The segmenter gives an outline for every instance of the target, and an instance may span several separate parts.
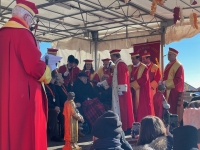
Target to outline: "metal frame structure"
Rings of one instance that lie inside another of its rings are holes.
[[[189,12],[193,10],[200,14],[200,5],[195,5],[193,8],[189,3],[190,0],[165,0],[165,6],[157,5],[157,11],[154,16],[150,15],[151,4],[152,0],[132,0],[127,3],[124,3],[124,0],[29,0],[34,1],[39,9],[40,14],[34,18],[39,19],[38,29],[35,35],[38,41],[47,42],[52,42],[57,41],[68,38],[77,38],[90,41],[96,43],[106,41],[117,40],[117,38],[111,39],[106,38],[111,35],[125,33],[125,37],[119,39],[134,38],[129,36],[129,33],[134,32],[144,31],[148,31],[148,34],[140,36],[144,36],[161,35],[161,47],[163,51],[164,37],[166,27],[173,24],[173,8],[178,5],[182,7],[185,14],[185,18],[189,18]],[[15,4],[15,0],[0,0],[0,26],[4,24],[11,16],[12,10]],[[91,32],[97,31],[99,31],[98,32],[97,38],[93,38]],[[97,44],[94,49],[97,51]]]

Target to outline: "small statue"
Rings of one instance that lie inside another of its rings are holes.
[[[84,121],[83,117],[82,117],[76,108],[76,106],[74,102],[75,94],[73,92],[69,92],[68,94],[68,98],[64,105],[63,116],[64,114],[65,126],[65,134],[64,136],[65,144],[62,150],[82,150],[82,148],[78,146],[77,141],[78,143],[78,121],[81,121],[83,123]]]

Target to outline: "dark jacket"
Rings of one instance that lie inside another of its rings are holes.
[[[73,91],[75,94],[75,102],[78,103],[76,102],[82,103],[89,98],[92,99],[97,97],[97,95],[94,90],[92,86],[89,82],[86,84],[85,84],[78,78],[75,82],[73,87]]]
[[[51,83],[50,83],[46,86],[45,87],[46,93],[48,100],[48,108],[53,108],[53,110],[56,106],[60,107],[60,103],[59,96],[55,88],[55,85]],[[55,103],[53,100],[53,96],[49,89],[50,88],[51,89],[55,97]],[[48,85],[49,88],[47,88]]]
[[[124,133],[121,126],[122,124],[119,120],[119,119],[118,115],[111,111],[105,112],[102,116],[97,119],[93,127],[92,131],[92,135],[98,138],[93,144],[91,148],[91,150],[124,150],[132,150],[132,148],[128,142],[126,141]]]
[[[61,86],[57,85],[55,85],[55,88],[59,96],[60,100],[60,107],[63,108],[64,106],[65,101],[67,100],[67,96],[63,90]],[[63,85],[67,91],[67,86],[63,84]]]

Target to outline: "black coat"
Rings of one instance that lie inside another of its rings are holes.
[[[45,87],[46,93],[48,100],[48,108],[53,108],[53,110],[56,106],[60,107],[60,101],[59,96],[55,88],[55,85],[51,83],[48,84],[49,88],[48,89],[46,85]],[[50,88],[51,89],[55,97],[55,103],[53,100],[53,96],[49,89]]]
[[[67,96],[63,90],[61,86],[57,85],[55,85],[55,87],[60,99],[60,107],[63,108],[64,106],[65,101],[67,100]],[[65,88],[67,91],[67,86],[66,85],[62,85],[66,87]]]
[[[82,103],[89,98],[92,99],[97,97],[97,95],[92,86],[89,82],[86,84],[85,84],[79,79],[77,79],[74,84],[73,87],[73,91],[75,94],[75,102],[78,103],[76,102]]]

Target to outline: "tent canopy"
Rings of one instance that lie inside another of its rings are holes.
[[[193,29],[190,25],[180,26],[173,26],[173,11],[174,7],[179,6],[183,8],[183,14],[186,20],[186,25],[190,21],[187,19],[192,11],[197,13],[198,17],[200,10],[200,4],[191,7],[190,0],[165,0],[164,6],[158,5],[155,15],[151,17],[150,12],[152,0],[133,0],[125,4],[123,0],[29,0],[35,2],[39,9],[39,14],[35,18],[39,18],[39,27],[36,36],[37,40],[49,42],[59,41],[65,39],[70,42],[71,38],[81,39],[81,41],[86,41],[87,45],[86,49],[93,39],[91,33],[93,31],[98,31],[98,41],[107,47],[104,47],[99,44],[99,49],[108,49],[119,46],[116,44],[123,39],[125,42],[119,44],[126,48],[135,43],[141,43],[145,41],[152,41],[160,39],[160,34],[165,34],[165,43],[167,44],[171,42],[180,40],[180,39],[193,36],[199,32],[199,30]],[[12,8],[15,6],[15,0],[0,0],[0,27],[11,17]],[[78,43],[73,49],[79,49],[80,45],[77,47]],[[110,43],[107,41],[113,41]],[[62,44],[56,44],[62,46]],[[83,42],[81,45],[86,43]],[[66,43],[66,40],[63,42]]]

